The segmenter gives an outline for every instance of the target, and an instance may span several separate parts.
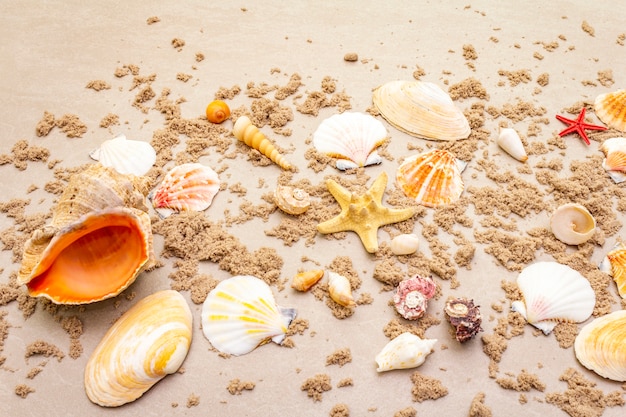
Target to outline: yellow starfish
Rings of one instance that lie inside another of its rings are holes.
[[[377,232],[379,227],[398,222],[411,218],[415,212],[415,208],[391,209],[382,205],[382,199],[388,179],[386,172],[382,172],[367,191],[362,196],[356,196],[341,186],[333,180],[329,179],[325,182],[329,191],[341,206],[341,213],[335,217],[317,225],[317,230],[321,233],[326,234],[345,231],[353,231],[357,233],[367,251],[372,254],[378,250]]]

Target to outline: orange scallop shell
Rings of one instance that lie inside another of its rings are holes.
[[[621,244],[616,248],[614,249],[607,254],[607,258],[610,264],[610,271],[616,284],[619,293],[622,298],[626,298],[626,246]]]
[[[599,119],[610,127],[626,133],[626,89],[619,90],[599,95],[596,99],[594,105],[594,110]]]
[[[414,199],[420,204],[430,207],[436,207],[448,204],[458,200],[464,189],[464,184],[460,174],[462,170],[453,154],[445,150],[434,149],[408,158],[398,169],[396,175],[397,183],[407,197]]]

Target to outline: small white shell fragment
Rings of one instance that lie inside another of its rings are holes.
[[[375,358],[378,367],[376,371],[381,372],[399,369],[406,369],[418,367],[424,363],[427,356],[431,353],[433,348],[438,339],[423,339],[409,332],[405,332],[396,337],[387,344]]]
[[[550,220],[550,227],[555,237],[564,243],[571,245],[579,245],[589,240],[595,234],[596,223],[595,219],[585,207],[576,203],[568,203],[558,207],[553,213]]]
[[[419,244],[419,237],[415,234],[401,234],[392,239],[390,244],[390,248],[393,254],[398,255],[407,255],[415,253],[417,251]]]
[[[496,139],[496,143],[505,151],[514,158],[522,162],[527,161],[528,157],[520,137],[516,130],[511,128],[501,128],[498,138]]]
[[[330,297],[339,304],[345,307],[352,307],[356,304],[353,298],[351,287],[349,280],[344,276],[328,270],[328,289]]]
[[[517,284],[524,297],[523,301],[513,301],[512,310],[520,313],[528,323],[543,331],[547,336],[559,322],[579,323],[588,319],[591,315],[595,306],[596,299],[595,294],[588,280],[577,271],[568,266],[553,262],[537,262],[526,267],[522,270],[517,279]]]
[[[135,140],[128,140],[124,134],[120,134],[112,139],[104,141],[100,146],[89,153],[89,156],[93,159],[100,162],[103,166],[111,167],[121,174],[127,175],[130,174],[138,176],[144,176],[156,162],[156,151],[149,143]]]

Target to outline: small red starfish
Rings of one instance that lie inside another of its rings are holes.
[[[581,111],[576,119],[569,119],[559,115],[556,115],[556,118],[560,121],[567,124],[569,126],[558,134],[562,137],[571,133],[578,133],[588,146],[590,142],[585,132],[585,129],[590,130],[606,130],[607,128],[603,126],[594,125],[586,123],[584,120],[586,109],[585,107],[582,107]]]

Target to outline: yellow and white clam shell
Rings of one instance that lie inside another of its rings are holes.
[[[125,135],[120,134],[112,139],[106,140],[97,148],[88,154],[93,159],[100,162],[104,166],[111,167],[121,174],[130,174],[138,176],[145,175],[156,162],[156,150],[147,142],[127,139]]]
[[[310,196],[304,189],[299,188],[286,185],[278,185],[274,192],[274,202],[282,211],[288,214],[296,215],[301,214],[307,211],[311,205]]]
[[[152,294],[141,300],[119,318],[107,332],[92,354],[85,367],[84,380],[86,393],[90,400],[96,404],[107,407],[116,407],[136,400],[165,376],[176,372],[182,364],[188,352],[192,337],[192,316],[189,306],[181,294],[172,290],[164,290]]]
[[[558,207],[553,213],[550,220],[550,227],[555,237],[564,243],[571,245],[579,245],[589,240],[594,235],[596,227],[596,223],[595,219],[585,207],[576,203],[567,203]]]
[[[373,93],[373,103],[383,117],[392,125],[398,129],[410,135],[429,140],[452,141],[468,138],[471,132],[470,124],[463,113],[454,103],[449,95],[434,83],[422,81],[407,81],[399,80],[386,83],[375,89]]]
[[[378,120],[369,114],[357,112],[345,112],[340,114],[336,114],[324,120],[318,127],[313,135],[313,144],[317,151],[337,159],[336,164],[337,169],[343,170],[367,166],[374,164],[379,164],[383,161],[376,150],[385,140],[388,136],[384,125]]]
[[[339,304],[345,307],[352,307],[356,305],[353,296],[350,282],[347,277],[332,271],[328,271],[328,289],[330,297]]]
[[[574,348],[576,356],[581,364],[604,378],[622,382],[626,381],[626,310],[619,310],[595,319],[583,327],[575,339]]]
[[[516,130],[512,128],[501,128],[498,138],[496,139],[496,143],[505,151],[514,158],[522,162],[527,161],[528,157],[520,137]]]
[[[626,137],[614,137],[605,140],[600,146],[600,149],[605,155],[602,165],[614,182],[619,183],[626,181]]]
[[[623,299],[626,299],[626,245],[620,242],[616,244],[614,248],[608,253],[599,266],[600,270],[607,273],[612,276],[617,286],[618,292]]]
[[[202,306],[202,329],[204,334],[214,348],[224,353],[239,356],[250,352],[257,347],[270,341],[281,344],[285,337],[289,325],[296,315],[296,310],[279,307],[276,303],[271,289],[265,282],[258,278],[246,275],[238,275],[220,282],[208,295]]]
[[[594,104],[594,110],[599,119],[610,127],[626,133],[626,89],[619,90],[602,94],[596,97]]]
[[[523,300],[512,302],[512,310],[520,313],[528,323],[543,331],[545,335],[549,334],[559,322],[579,323],[588,319],[592,314],[596,301],[595,294],[588,280],[577,271],[565,265],[549,261],[547,262],[538,262],[525,267],[518,276],[517,284],[523,295]]]
[[[423,339],[409,332],[405,332],[396,337],[387,344],[375,358],[378,367],[376,371],[381,372],[399,369],[406,369],[418,367],[424,363],[427,357],[431,352],[438,339]]]

